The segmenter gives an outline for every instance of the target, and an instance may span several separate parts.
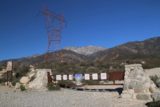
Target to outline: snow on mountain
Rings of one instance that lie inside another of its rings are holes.
[[[86,46],[84,47],[67,47],[63,49],[68,50],[70,50],[79,54],[86,55],[90,55],[96,52],[101,51],[106,49],[106,48],[94,46]]]

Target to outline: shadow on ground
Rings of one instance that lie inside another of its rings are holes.
[[[96,92],[118,92],[119,95],[121,95],[123,90],[123,88],[107,89],[91,89],[78,87],[71,87],[63,85],[60,85],[60,87],[70,89],[79,91],[83,91]]]

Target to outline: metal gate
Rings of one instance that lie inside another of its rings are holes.
[[[112,71],[114,72],[100,73],[79,73],[82,74],[83,78],[83,80],[87,80],[85,81],[89,80],[96,81],[94,80],[101,81],[113,81],[113,84],[116,84],[115,81],[123,81],[124,79],[124,71]],[[50,75],[50,72],[48,72],[47,75],[48,79],[48,83],[50,83],[54,81],[64,81],[68,80],[73,81],[75,80],[75,75],[77,74],[64,74]]]

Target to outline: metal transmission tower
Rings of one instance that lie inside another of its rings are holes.
[[[60,15],[55,13],[51,11],[47,8],[44,8],[42,12],[45,19],[45,23],[47,31],[48,37],[48,42],[47,53],[55,51],[59,49],[60,49],[61,37],[61,32],[63,29],[65,24],[65,20],[63,15]]]

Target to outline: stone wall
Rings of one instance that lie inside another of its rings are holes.
[[[128,65],[125,65],[125,70],[124,85],[124,89],[122,95],[122,97],[132,98],[134,99],[147,100],[151,100],[151,93],[155,91],[156,90],[156,86],[155,85],[145,73],[141,64],[132,64]]]
[[[52,74],[51,69],[36,69],[35,79],[29,83],[29,88],[32,89],[46,90],[47,88],[46,89],[48,81],[47,75],[47,72],[51,72],[49,73]]]

